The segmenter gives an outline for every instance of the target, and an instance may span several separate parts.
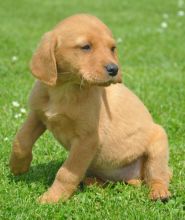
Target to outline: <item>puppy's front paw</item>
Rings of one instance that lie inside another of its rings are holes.
[[[150,195],[150,199],[154,201],[159,200],[164,201],[168,201],[169,197],[170,199],[171,194],[166,187],[161,187],[163,186],[159,187],[160,186],[156,187],[153,187],[151,190]]]
[[[22,157],[17,157],[16,155],[12,154],[10,160],[9,164],[11,172],[15,175],[19,175],[24,173],[28,171],[30,166],[30,164],[32,160],[32,156],[31,154],[25,157],[21,158]]]
[[[49,190],[46,192],[38,198],[38,202],[42,204],[46,204],[57,203],[60,199],[61,198],[60,195],[55,193],[50,190]]]
[[[52,186],[42,195],[38,198],[38,202],[42,204],[57,203],[60,199],[63,203],[65,201],[71,196],[72,192],[70,190],[64,189],[60,182],[59,182],[55,180]]]

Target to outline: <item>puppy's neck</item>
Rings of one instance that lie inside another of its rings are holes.
[[[102,92],[104,89],[103,87],[93,86],[82,86],[78,84],[72,83],[66,83],[62,84],[59,84],[54,87],[50,87],[49,86],[48,91],[50,98],[50,99],[58,101],[61,100],[63,101],[61,102],[74,103],[80,104],[80,102],[83,102],[89,99],[90,98],[95,97],[102,93]]]

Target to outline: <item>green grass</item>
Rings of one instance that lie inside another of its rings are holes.
[[[51,219],[157,219],[185,219],[185,181],[184,177],[185,167],[185,66],[184,60],[185,56],[185,16],[176,16],[179,10],[185,10],[185,4],[180,8],[176,0],[139,0],[95,0],[91,1],[79,0],[64,1],[58,0],[31,1],[25,0],[8,0],[1,1],[0,16],[0,137],[0,219],[4,220]],[[73,197],[64,204],[60,203],[56,205],[38,205],[35,199],[51,185],[57,170],[66,158],[67,154],[48,132],[42,136],[36,144],[32,166],[28,173],[19,177],[14,177],[10,174],[8,163],[12,140],[17,130],[26,117],[25,113],[15,119],[15,115],[21,110],[12,105],[12,101],[18,101],[22,107],[27,108],[27,100],[29,92],[34,81],[29,71],[28,66],[31,56],[42,34],[50,29],[63,18],[79,12],[84,12],[96,15],[106,23],[112,30],[116,39],[121,38],[122,42],[118,43],[120,61],[123,73],[124,83],[132,89],[144,102],[149,109],[156,122],[164,126],[169,136],[170,150],[170,165],[173,169],[174,176],[170,186],[172,197],[168,203],[152,202],[148,199],[148,189],[145,185],[140,188],[135,188],[119,183],[107,187],[103,189],[96,186],[79,188]],[[169,26],[163,30],[160,26],[164,20]],[[18,57],[17,61],[12,61],[13,56]]]

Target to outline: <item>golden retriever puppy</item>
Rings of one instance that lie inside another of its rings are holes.
[[[102,180],[123,181],[132,184],[136,184],[142,179],[150,186],[150,196],[152,200],[166,200],[170,195],[168,188],[170,174],[168,163],[168,142],[166,133],[162,127],[154,123],[150,114],[142,102],[127,88],[121,82],[121,74],[116,51],[116,43],[108,27],[95,17],[90,15],[80,14],[68,18],[61,22],[51,31],[45,34],[32,59],[31,66],[32,74],[38,79],[33,88],[30,98],[30,112],[26,121],[15,137],[10,162],[10,167],[13,174],[17,175],[28,171],[32,158],[32,146],[47,128],[54,136],[69,152],[69,156],[59,170],[51,187],[38,199],[42,203],[54,203],[69,198],[74,192],[80,182],[86,176],[96,177]]]

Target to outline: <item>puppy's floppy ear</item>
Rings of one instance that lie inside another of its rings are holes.
[[[32,73],[35,77],[44,82],[45,84],[50,85],[52,86],[56,84],[57,76],[57,72],[56,61],[54,52],[56,45],[56,39],[55,35],[51,32],[47,32],[42,39],[40,44],[36,50],[36,51],[32,58],[30,66]]]

